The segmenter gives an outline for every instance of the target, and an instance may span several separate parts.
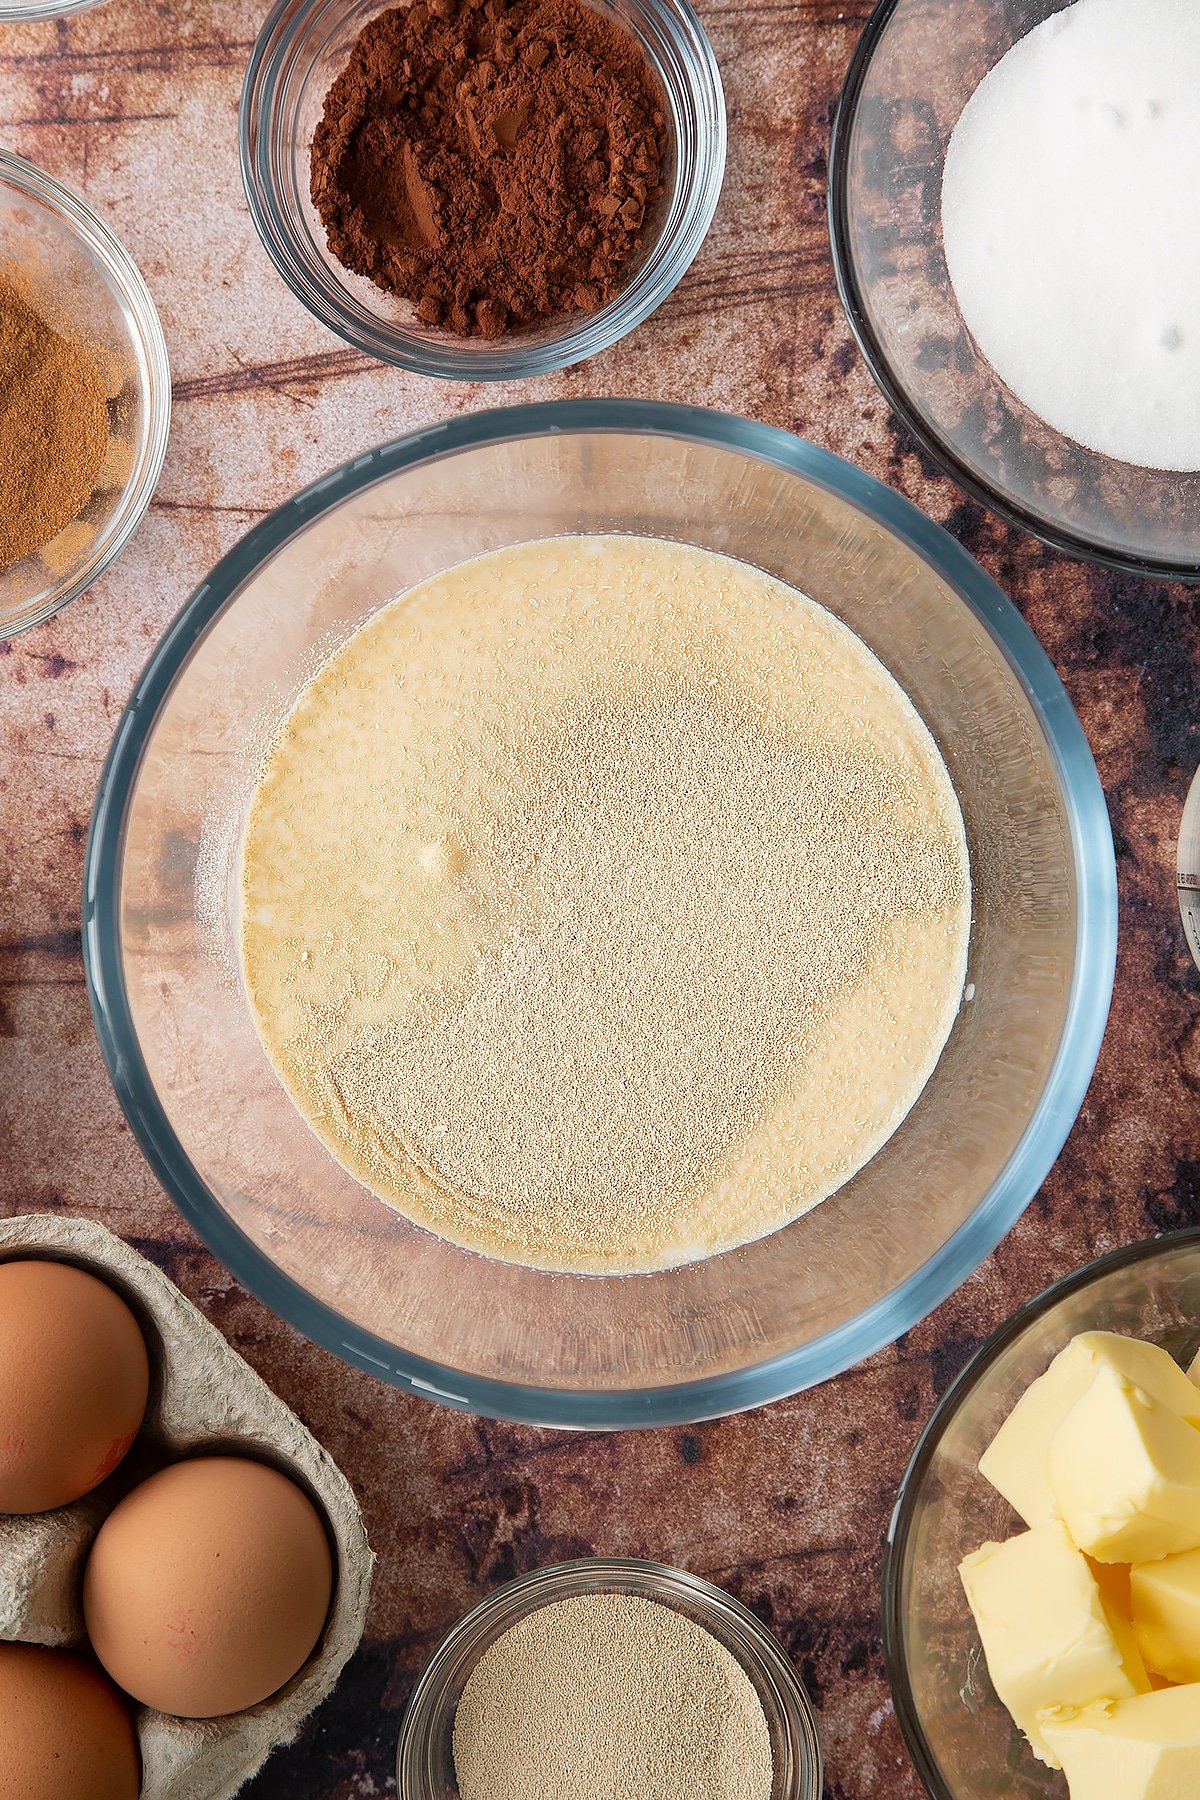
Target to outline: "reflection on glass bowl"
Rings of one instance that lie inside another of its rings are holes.
[[[1194,778],[1186,801],[1180,829],[1177,863],[1177,893],[1186,938],[1194,959],[1200,968],[1200,769]]]

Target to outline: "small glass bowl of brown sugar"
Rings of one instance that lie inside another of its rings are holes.
[[[406,1800],[571,1800],[676,1792],[718,1800],[821,1800],[822,1760],[812,1703],[776,1637],[739,1601],[691,1573],[644,1560],[590,1558],[548,1567],[502,1586],[450,1630],[437,1649],[414,1690],[399,1744],[397,1789]]]
[[[663,303],[691,265],[710,226],[725,169],[726,123],[721,79],[710,44],[687,0],[492,0],[280,0],[259,37],[248,70],[241,108],[241,161],[250,210],[269,255],[287,284],[314,315],[358,350],[410,371],[441,378],[498,381],[544,374],[572,365],[613,345]],[[579,95],[597,81],[591,112]],[[644,135],[631,134],[631,118],[640,111]]]
[[[81,594],[112,563],[138,526],[154,493],[165,454],[170,420],[171,382],[165,340],[154,304],[140,272],[111,230],[71,191],[20,157],[0,150],[0,339],[6,365],[0,401],[0,639],[44,620]]]

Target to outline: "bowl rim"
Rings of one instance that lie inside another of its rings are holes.
[[[386,364],[429,377],[475,382],[511,381],[561,371],[614,346],[661,306],[690,269],[708,233],[721,194],[727,153],[727,111],[721,74],[712,45],[691,0],[636,0],[643,11],[657,21],[675,48],[700,125],[692,146],[694,166],[688,187],[673,190],[681,205],[669,236],[665,229],[629,285],[597,312],[537,340],[523,341],[520,333],[467,352],[451,333],[427,339],[396,324],[387,338],[346,303],[341,288],[312,276],[300,239],[272,177],[269,130],[296,37],[311,14],[324,10],[328,0],[276,0],[254,43],[241,92],[238,120],[239,161],[246,200],[259,239],[278,276],[312,315],[354,349]],[[642,42],[642,30],[627,9],[614,9],[610,0],[582,0],[582,4],[612,12]]]
[[[972,498],[1006,522],[1060,553],[1127,574],[1169,581],[1200,582],[1200,556],[1187,563],[1123,553],[1100,545],[1086,534],[1046,522],[976,474],[921,418],[896,375],[871,322],[859,285],[850,248],[849,209],[849,147],[864,83],[874,56],[902,0],[877,0],[852,56],[835,109],[830,140],[827,221],[838,294],[856,345],[878,389],[922,452]]]
[[[425,1788],[412,1785],[421,1772],[412,1765],[420,1750],[419,1734],[431,1723],[427,1716],[438,1698],[433,1690],[445,1667],[480,1628],[498,1624],[502,1630],[557,1600],[591,1593],[626,1592],[669,1606],[664,1590],[686,1596],[708,1617],[723,1615],[736,1626],[750,1647],[761,1671],[784,1698],[781,1711],[795,1714],[788,1721],[798,1764],[797,1783],[787,1800],[818,1800],[823,1791],[823,1754],[814,1706],[800,1676],[777,1636],[737,1597],[692,1571],[642,1558],[594,1555],[548,1565],[500,1584],[444,1632],[417,1679],[405,1711],[397,1748],[397,1792],[407,1800],[434,1800]],[[629,1586],[612,1587],[614,1580]]]
[[[14,6],[0,4],[0,25],[27,23],[70,16],[89,9],[98,4],[102,4],[104,0],[40,0],[27,0],[27,3]]]
[[[902,1588],[914,1515],[924,1478],[947,1429],[974,1391],[979,1380],[1026,1328],[1053,1310],[1062,1301],[1116,1270],[1134,1267],[1175,1249],[1200,1248],[1200,1226],[1191,1226],[1122,1245],[1065,1274],[1015,1310],[979,1346],[945,1392],[921,1434],[902,1479],[885,1540],[881,1603],[885,1668],[900,1730],[920,1777],[933,1800],[961,1800],[946,1780],[925,1734],[909,1678],[902,1613]]]
[[[771,1402],[826,1380],[894,1341],[957,1288],[1011,1228],[1044,1180],[1078,1115],[1102,1042],[1115,970],[1117,923],[1115,858],[1102,786],[1083,730],[1050,660],[1012,602],[957,541],[903,497],[842,458],[779,429],[730,414],[671,403],[593,399],[545,402],[467,415],[413,432],[345,463],[264,518],[220,560],[162,635],[122,714],[101,774],[85,852],[81,935],[88,992],[100,1044],[116,1093],[144,1155],[178,1209],[221,1262],[259,1298],[314,1341],[360,1368],[452,1406],[515,1422],[585,1429],[611,1429],[697,1422]],[[213,1198],[177,1140],[145,1068],[125,992],[118,941],[120,863],[131,792],[154,720],[190,650],[252,572],[320,514],[386,476],[476,447],[526,438],[597,432],[657,435],[714,446],[815,482],[874,519],[930,564],[989,634],[1006,659],[1044,734],[1067,811],[1077,888],[1076,956],[1062,1033],[1042,1094],[1007,1162],[974,1211],[931,1258],[864,1311],[807,1344],[725,1374],[643,1389],[579,1389],[532,1385],[463,1373],[392,1345],[312,1296],[262,1252]]]
[[[56,584],[43,604],[0,621],[0,639],[10,638],[52,616],[81,595],[112,566],[142,522],[156,490],[162,472],[169,439],[172,409],[172,382],[166,340],[156,305],[141,271],[118,236],[78,194],[29,160],[0,146],[0,181],[11,184],[59,219],[104,266],[138,327],[129,337],[147,404],[146,443],[123,494],[121,506],[114,518],[122,521],[103,555],[73,578]]]

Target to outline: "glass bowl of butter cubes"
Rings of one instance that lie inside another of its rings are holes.
[[[898,1721],[932,1800],[1198,1800],[1200,1780],[1200,1228],[1120,1249],[1060,1282],[1013,1316],[980,1350],[942,1400],[913,1457],[892,1520],[884,1579],[885,1650]]]

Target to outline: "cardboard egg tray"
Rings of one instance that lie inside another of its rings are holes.
[[[297,1481],[323,1511],[336,1549],[335,1592],[322,1637],[306,1665],[276,1696],[246,1712],[212,1720],[184,1720],[141,1707],[136,1714],[143,1766],[141,1800],[227,1800],[260,1768],[273,1748],[292,1739],[304,1718],[328,1696],[362,1636],[373,1562],[357,1502],[345,1477],[297,1418],[160,1271],[97,1223],[44,1216],[0,1220],[0,1261],[28,1254],[73,1263],[105,1279],[132,1306],[147,1340],[152,1370],[150,1399],[143,1431],[126,1460],[98,1490],[73,1505],[48,1514],[0,1517],[0,1638],[78,1649],[86,1645],[81,1606],[82,1572],[93,1539],[106,1514],[135,1483],[163,1463],[199,1450],[250,1455],[272,1463]]]

